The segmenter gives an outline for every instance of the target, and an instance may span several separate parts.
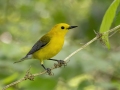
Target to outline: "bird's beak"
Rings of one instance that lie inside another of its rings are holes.
[[[70,26],[66,29],[70,29],[78,27],[79,26]]]

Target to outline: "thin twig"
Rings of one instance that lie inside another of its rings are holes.
[[[77,53],[81,50],[88,46],[89,45],[93,42],[99,38],[97,36],[90,41],[84,45],[83,46],[72,53],[67,57],[63,60],[66,61],[71,57]]]
[[[93,42],[97,40],[99,38],[99,33],[96,32],[94,33],[98,36],[95,37],[90,41],[75,51],[68,56],[64,59],[66,61],[75,54],[77,53],[89,45]],[[104,35],[108,33],[114,32],[115,30],[115,34],[120,28],[120,25],[119,25],[114,28],[103,33],[101,34]],[[98,34],[98,35],[97,35],[97,34]]]
[[[111,32],[110,33],[115,31],[118,31],[120,29],[120,25],[117,26],[114,28],[101,34],[98,33],[97,36],[92,39],[91,41],[88,42],[89,42],[82,46],[82,47],[79,48],[80,48],[73,52],[73,53],[70,54],[69,56],[67,56],[64,60],[65,62],[68,63],[70,57],[71,58],[74,55],[98,39],[101,39],[101,36]],[[12,86],[17,84],[28,79],[31,80],[31,77],[32,77],[32,80],[35,77],[39,75],[41,75],[46,73],[46,71],[40,72],[40,73],[35,73],[35,74],[28,74],[28,77],[26,78],[26,77],[22,78],[5,86],[2,90],[6,90],[8,88]],[[59,68],[59,66],[57,66],[58,64],[56,64],[51,68],[52,71],[53,69]],[[29,72],[30,69],[27,72]],[[56,65],[56,66],[55,66]],[[56,66],[57,66],[57,67]]]

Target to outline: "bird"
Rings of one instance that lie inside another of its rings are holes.
[[[50,68],[46,68],[44,65],[44,60],[51,60],[56,61],[60,64],[64,64],[64,61],[62,60],[52,59],[52,57],[59,53],[63,46],[65,39],[65,37],[69,30],[75,28],[79,26],[72,26],[68,24],[64,23],[60,23],[58,24],[57,24],[47,33],[40,38],[33,46],[30,50],[25,56],[26,57],[24,57],[18,61],[17,61],[13,63],[17,63],[25,60],[28,59],[32,58],[40,60],[40,63],[42,67],[46,70],[49,75],[50,75],[51,71],[51,69]]]

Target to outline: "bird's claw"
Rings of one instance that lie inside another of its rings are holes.
[[[67,65],[65,61],[61,60],[56,61],[58,62],[58,64],[54,64],[54,66],[57,67],[55,68],[60,67],[64,65],[64,67]]]
[[[46,68],[46,70],[49,76],[50,75],[54,75],[54,73],[52,73],[50,68]]]

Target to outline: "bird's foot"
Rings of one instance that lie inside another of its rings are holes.
[[[53,73],[52,73],[50,68],[46,68],[46,70],[49,76],[50,74],[50,76],[53,75],[55,74]]]
[[[57,68],[63,66],[65,67],[67,65],[65,61],[61,60],[56,61],[58,62],[58,64],[54,64],[55,68]]]

